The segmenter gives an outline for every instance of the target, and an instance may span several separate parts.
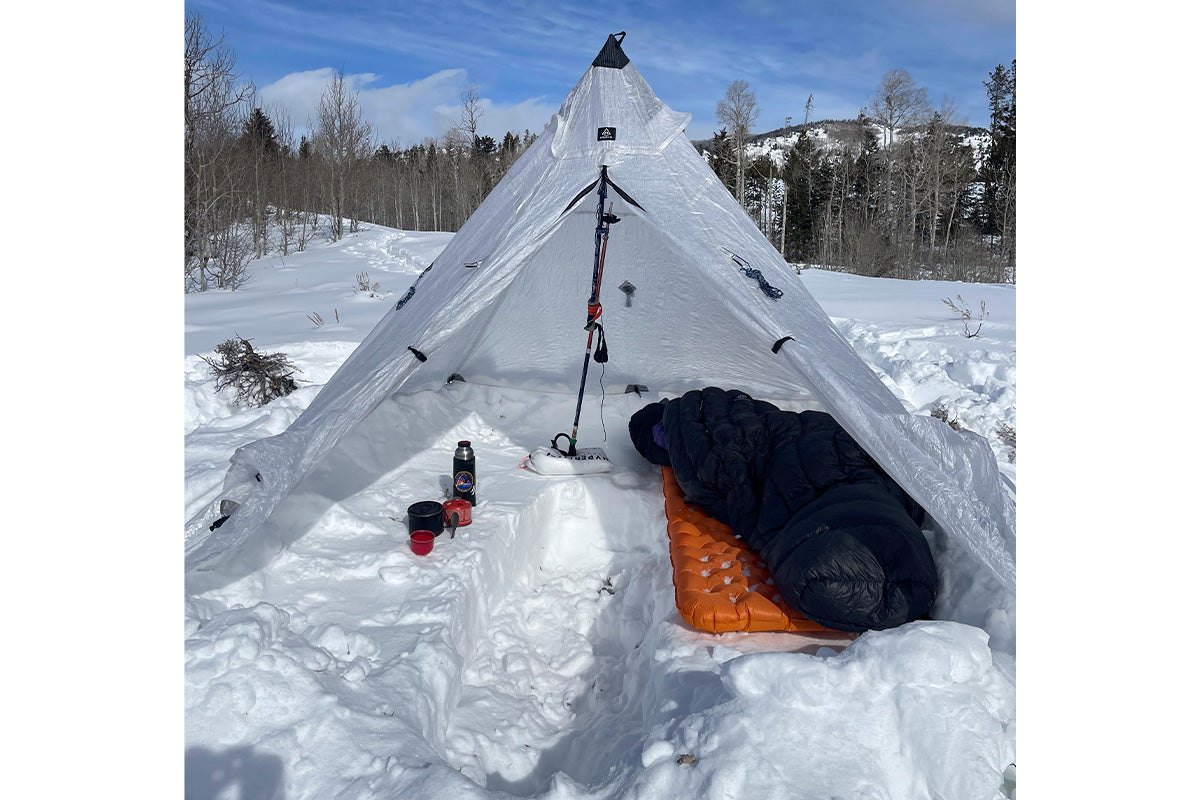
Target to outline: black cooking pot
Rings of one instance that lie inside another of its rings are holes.
[[[434,501],[421,501],[408,506],[408,524],[410,532],[417,530],[427,530],[433,532],[436,536],[441,534],[444,530],[443,507],[441,503]]]

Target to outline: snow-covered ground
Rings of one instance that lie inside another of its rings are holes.
[[[602,443],[617,466],[606,476],[547,479],[517,468],[525,453],[571,423],[575,398],[458,383],[387,402],[321,462],[246,548],[215,572],[187,576],[184,621],[186,797],[193,798],[645,798],[995,798],[1015,795],[1015,620],[990,640],[982,628],[942,619],[827,641],[785,634],[702,634],[687,627],[674,608],[659,473],[634,452],[624,428],[629,415],[656,396],[614,395],[586,404],[580,442]],[[285,428],[450,237],[366,226],[335,245],[314,240],[305,252],[255,261],[243,289],[186,296],[184,443],[186,520],[215,497],[234,449]],[[989,440],[1005,475],[1016,484],[1015,450],[996,431],[1016,428],[1015,287],[870,279],[809,268],[800,277],[854,347],[915,414],[938,410]],[[202,356],[237,334],[264,352],[284,352],[301,370],[301,389],[261,409],[238,408],[230,395],[218,393]],[[479,463],[479,502],[472,525],[439,537],[430,556],[414,556],[407,547],[405,508],[414,501],[443,498],[455,441],[472,439]],[[988,315],[974,338],[942,299],[960,296],[977,315],[984,302]],[[397,430],[421,431],[415,441],[396,437]],[[358,290],[362,273],[377,292]],[[967,595],[984,610],[989,598]]]

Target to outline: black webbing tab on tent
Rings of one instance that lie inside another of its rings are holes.
[[[630,60],[621,48],[621,43],[627,34],[623,31],[616,34],[610,34],[604,46],[591,64],[595,67],[603,67],[621,69],[628,64]]]
[[[624,199],[624,200],[640,210],[645,211],[643,207],[609,178],[608,185],[616,191],[618,195]]]
[[[571,210],[575,205],[592,191],[596,187],[599,182],[599,178],[592,182],[575,196],[560,215],[561,216]]]
[[[786,341],[791,340],[795,340],[791,335],[780,338],[773,345],[771,349],[773,354],[778,354],[782,346]]]
[[[591,183],[577,194],[564,209],[560,214],[561,216],[569,212],[573,208],[597,186],[599,178]],[[608,177],[606,180],[607,186],[611,187],[618,195],[631,205],[644,212],[646,211],[642,206]]]
[[[423,363],[427,361],[427,356],[423,353],[410,345],[407,349],[411,351],[418,360]]]

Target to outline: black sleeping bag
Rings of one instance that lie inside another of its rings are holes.
[[[936,594],[937,578],[933,557],[919,525],[925,513],[826,412],[788,412],[738,391],[710,387],[644,407],[630,418],[630,434],[639,452],[654,463],[671,467],[687,501],[725,524],[762,556],[785,603],[828,628],[850,631],[891,628],[917,618],[929,610]]]

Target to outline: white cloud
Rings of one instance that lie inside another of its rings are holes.
[[[485,112],[480,124],[481,132],[494,138],[499,143],[505,132],[511,131],[517,134],[523,134],[525,130],[539,136],[551,118],[560,108],[560,104],[546,104],[541,97],[529,99],[513,105],[497,105],[488,99],[484,101]]]
[[[382,77],[371,72],[344,76],[347,82],[356,92],[364,118],[372,125],[378,142],[406,147],[429,138],[440,139],[447,130],[459,122],[462,94],[469,84],[467,71],[463,69],[447,69],[409,83],[381,85]],[[262,88],[260,94],[265,108],[283,108],[292,118],[297,139],[308,131],[309,121],[313,119],[322,93],[334,75],[334,69],[328,68],[292,73]],[[499,104],[487,98],[480,98],[485,111],[478,127],[481,133],[500,139],[506,131],[522,132],[526,129],[538,134],[559,106],[547,104],[539,97],[508,105]]]

